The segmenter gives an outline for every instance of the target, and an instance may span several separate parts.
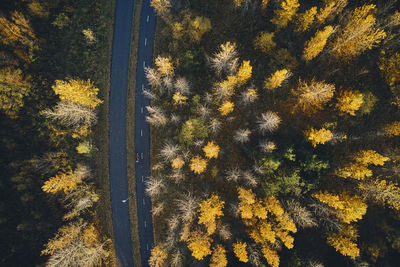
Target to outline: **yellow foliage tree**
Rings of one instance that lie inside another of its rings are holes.
[[[167,15],[170,11],[171,5],[170,0],[151,0],[150,4],[155,10],[157,14],[158,15],[163,16]]]
[[[242,86],[247,83],[247,81],[251,78],[252,72],[252,67],[249,60],[244,60],[239,68],[239,69],[236,75],[236,86],[238,87]]]
[[[376,180],[368,182],[360,183],[359,188],[360,190],[366,198],[372,198],[377,202],[382,205],[386,205],[395,210],[400,211],[400,189],[397,184],[389,181],[376,179]]]
[[[333,31],[333,27],[331,26],[326,26],[323,30],[317,31],[314,37],[313,37],[308,41],[306,42],[303,55],[306,61],[310,61],[311,60],[320,54],[320,53],[324,48],[326,44],[327,40]]]
[[[214,158],[218,158],[219,150],[220,152],[220,147],[213,141],[209,142],[208,142],[206,146],[203,147],[203,152],[204,150],[205,156],[209,159]]]
[[[211,257],[210,262],[210,267],[223,267],[227,266],[228,260],[227,262],[226,256],[226,252],[225,248],[221,245],[217,245],[214,250]]]
[[[346,225],[339,233],[333,233],[328,235],[327,239],[327,243],[333,247],[340,253],[345,256],[349,256],[350,258],[354,259],[359,256],[360,252],[360,251],[355,242],[358,236],[358,234],[357,230],[354,226],[350,225]]]
[[[44,18],[48,18],[49,14],[49,9],[45,3],[41,4],[40,2],[35,0],[35,1],[32,2],[28,4],[28,7],[32,13],[40,17]]]
[[[384,130],[388,136],[392,137],[393,136],[400,136],[400,121],[396,121],[389,124],[384,127]]]
[[[343,92],[342,92],[338,98],[338,102],[336,105],[336,107],[339,111],[341,115],[345,114],[349,114],[350,115],[355,116],[355,111],[356,111],[361,107],[364,102],[364,97],[362,93],[357,90],[352,91],[348,90],[347,90]]]
[[[397,83],[400,81],[400,53],[394,53],[394,54],[389,57],[389,58],[385,56],[382,56],[378,65],[382,73],[382,75],[390,86],[392,87]],[[398,97],[398,95],[395,96]]]
[[[13,44],[18,42],[24,46],[33,47],[35,40],[36,42],[36,37],[31,26],[29,21],[21,12],[17,11],[13,11],[11,15],[11,22],[4,17],[0,17],[0,35],[3,37],[2,40],[5,44]]]
[[[194,19],[190,20],[190,24],[189,22],[190,27],[188,27],[189,35],[193,41],[199,43],[202,38],[202,37],[205,33],[211,29],[211,20],[205,17],[196,16]]]
[[[172,160],[171,159],[171,164],[172,168],[177,169],[181,169],[185,163],[182,159],[182,157],[178,156],[177,157]]]
[[[386,37],[386,33],[381,29],[375,28],[376,19],[374,15],[376,11],[376,6],[372,4],[367,4],[355,9],[349,16],[345,25],[339,32],[332,45],[332,51],[334,55],[348,61],[364,52],[365,50],[370,49],[375,45],[379,43]]]
[[[83,105],[91,108],[95,108],[103,102],[97,98],[97,96],[99,89],[94,86],[90,80],[85,81],[83,80],[77,79],[75,80],[64,81],[60,80],[56,80],[56,84],[52,86],[53,89],[56,94],[61,98],[59,99],[69,101]]]
[[[244,262],[248,262],[248,254],[246,250],[247,245],[246,242],[237,242],[233,244],[233,250],[235,254],[235,256],[240,260],[238,261]]]
[[[83,230],[81,235],[80,238],[87,246],[94,246],[99,243],[99,234],[97,230],[94,225],[95,224],[90,224]]]
[[[156,245],[151,251],[151,255],[149,259],[149,266],[154,267],[161,267],[167,258],[168,257],[167,252],[163,249],[162,249],[160,245]]]
[[[367,205],[357,196],[351,196],[348,192],[343,192],[338,195],[326,192],[315,192],[312,196],[322,202],[335,209],[339,212],[339,219],[345,223],[349,223],[357,221],[362,218],[365,213],[367,209]]]
[[[173,101],[174,105],[184,105],[188,102],[186,102],[188,98],[187,97],[182,95],[183,94],[179,92],[175,92],[173,96]]]
[[[234,109],[234,103],[230,101],[224,101],[218,110],[221,112],[221,115],[225,116],[232,112]]]
[[[296,18],[296,31],[300,32],[304,32],[305,31],[313,24],[315,16],[317,13],[317,9],[316,7],[312,7],[301,14],[298,14]]]
[[[332,132],[330,130],[323,128],[322,128],[318,130],[314,128],[310,128],[309,130],[305,131],[305,135],[309,142],[310,141],[312,143],[313,147],[316,147],[318,143],[319,144],[323,144],[331,140],[333,136]]]
[[[385,161],[387,161],[390,159],[387,157],[385,157],[373,150],[361,150],[353,155],[353,157],[355,160],[357,162],[365,166],[373,165],[382,166],[384,165]]]
[[[155,62],[154,62],[157,67],[158,72],[162,75],[165,76],[173,76],[174,72],[174,67],[172,63],[170,58],[169,58],[158,56],[155,60]]]
[[[290,77],[291,75],[290,71],[289,71],[285,69],[281,69],[283,70],[279,70],[272,74],[271,75],[271,76],[265,79],[264,84],[264,88],[271,90],[275,89],[281,86],[283,81]]]
[[[280,8],[274,11],[275,16],[271,19],[271,23],[275,24],[278,28],[282,28],[286,26],[296,13],[298,8],[300,5],[297,0],[282,0]]]
[[[50,193],[55,194],[61,191],[62,191],[66,194],[67,194],[77,189],[78,185],[83,182],[82,181],[80,177],[72,172],[73,171],[68,171],[70,172],[58,174],[54,177],[51,178],[47,181],[46,181],[42,187],[42,190],[47,193]]]
[[[305,113],[309,115],[323,109],[322,105],[328,102],[333,96],[336,87],[332,84],[328,84],[323,82],[317,82],[313,79],[310,83],[304,82],[300,80],[299,85],[296,90],[292,90],[292,94],[297,98],[297,102],[295,105],[294,110],[300,110]]]
[[[365,166],[361,164],[355,163],[350,163],[344,167],[339,169],[337,173],[339,177],[346,178],[353,178],[359,180],[364,180],[364,179],[372,176],[372,171]]]
[[[207,160],[202,158],[201,156],[196,156],[191,159],[190,168],[194,173],[199,174],[205,171],[207,166]]]
[[[265,32],[262,32],[255,38],[253,43],[255,48],[267,54],[268,54],[275,48],[276,44],[273,40],[274,36],[274,33],[267,32],[263,31]]]
[[[206,234],[201,232],[201,231],[196,230],[190,234],[187,241],[189,250],[192,252],[192,256],[199,260],[203,259],[206,256],[211,254],[211,249],[210,251],[211,243],[211,238],[207,235]]]
[[[267,260],[268,264],[272,266],[273,267],[278,267],[280,262],[279,256],[277,252],[271,248],[268,244],[264,244],[262,247],[262,252],[265,259]]]
[[[52,255],[57,251],[69,245],[74,239],[80,235],[82,229],[82,225],[75,223],[71,223],[69,224],[61,227],[57,232],[54,238],[50,239],[48,243],[45,245],[45,249],[41,251],[42,256],[43,255]]]
[[[209,199],[205,200],[200,203],[198,211],[200,215],[199,216],[199,224],[203,224],[206,226],[208,235],[210,235],[214,233],[216,229],[216,220],[218,220],[223,214],[222,210],[224,206],[224,201],[220,200],[219,196],[215,195],[212,195]]]
[[[332,19],[345,8],[349,1],[345,0],[324,0],[325,4],[325,6],[319,10],[319,12],[316,16],[317,21],[321,24],[322,24],[328,19]]]

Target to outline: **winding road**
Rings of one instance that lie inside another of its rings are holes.
[[[132,244],[129,215],[129,206],[134,205],[134,201],[123,201],[129,199],[127,177],[126,129],[127,93],[128,81],[133,9],[133,0],[117,0],[115,15],[111,70],[111,83],[109,119],[110,133],[110,181],[114,238],[117,261],[118,266],[133,266]],[[142,89],[148,86],[144,72],[144,67],[149,66],[152,61],[153,44],[155,23],[155,15],[149,0],[144,0],[141,13],[138,59],[138,65],[136,79],[135,124],[135,147],[141,158],[136,165],[136,182],[139,237],[140,241],[142,266],[148,266],[148,259],[150,255],[150,250],[153,245],[153,232],[150,200],[145,194],[145,181],[150,174],[149,141],[149,126],[145,119],[146,113],[145,106],[149,104],[149,100],[142,95]]]

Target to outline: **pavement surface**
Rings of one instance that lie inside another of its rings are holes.
[[[117,4],[115,18],[111,73],[110,114],[110,169],[112,212],[116,254],[119,266],[133,266],[132,246],[129,216],[129,206],[135,204],[128,194],[126,151],[126,106],[131,33],[132,29],[133,0],[117,0]],[[145,67],[151,66],[153,49],[155,24],[155,14],[149,0],[143,0],[140,23],[138,55],[138,65],[136,77],[135,120],[135,145],[136,153],[141,158],[135,163],[138,222],[141,258],[143,266],[148,266],[148,261],[154,241],[150,199],[145,193],[145,183],[150,175],[150,138],[149,125],[144,118],[148,115],[146,110],[149,100],[143,96],[142,90],[149,87],[144,72]]]
[[[136,175],[137,205],[139,235],[142,266],[148,266],[148,260],[150,256],[150,251],[153,246],[154,241],[151,208],[151,201],[145,192],[145,183],[150,175],[150,135],[149,126],[145,118],[148,114],[146,108],[150,103],[149,99],[144,97],[141,90],[149,88],[144,69],[152,64],[155,23],[155,15],[154,10],[150,5],[150,0],[143,0],[140,23],[137,72],[136,77],[135,117],[135,147],[136,153],[140,158],[136,165],[135,171]]]
[[[133,5],[133,0],[117,0],[115,18],[112,54],[111,73],[111,82],[109,120],[110,134],[110,179],[112,210],[113,226],[116,256],[118,266],[133,266],[132,245],[129,215],[129,205],[135,204],[129,201],[123,202],[121,201],[128,198],[127,168],[126,155],[126,106],[128,79],[128,75],[130,48],[130,43],[132,27]]]

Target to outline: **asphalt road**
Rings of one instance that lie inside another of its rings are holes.
[[[111,82],[109,120],[110,134],[110,175],[111,195],[113,224],[115,247],[118,266],[133,266],[132,246],[129,215],[129,201],[123,203],[122,200],[128,197],[127,171],[126,152],[126,106],[128,79],[128,75],[130,48],[130,43],[132,27],[133,5],[133,0],[117,0],[115,18],[113,42],[111,70]]]
[[[135,151],[139,154],[140,159],[135,168],[136,178],[137,202],[137,206],[139,235],[142,264],[144,266],[148,266],[148,260],[150,256],[150,251],[154,242],[151,209],[151,203],[150,199],[145,193],[145,182],[150,175],[150,138],[149,125],[144,118],[148,115],[145,107],[150,104],[150,100],[143,96],[142,91],[145,88],[149,88],[144,72],[144,68],[152,64],[153,45],[154,41],[155,17],[154,9],[150,5],[150,0],[144,0],[142,6],[140,25],[138,56],[138,63],[136,77],[135,117]]]

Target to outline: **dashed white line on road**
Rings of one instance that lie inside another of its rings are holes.
[[[143,198],[143,205],[145,205],[145,198]]]
[[[146,246],[147,250],[149,250],[149,247],[147,243]]]
[[[143,159],[143,153],[141,153],[141,159]]]
[[[141,107],[141,112],[143,115],[143,107]]]
[[[145,68],[145,61],[143,61],[143,68]]]
[[[149,14],[147,17],[147,22],[149,22]]]
[[[144,226],[146,229],[147,225],[146,221],[144,221],[144,222]]]
[[[145,43],[144,43],[146,47],[147,43],[147,38],[145,38]]]
[[[144,90],[144,84],[142,84],[142,90]]]
[[[143,131],[141,129],[141,136],[143,136]]]
[[[143,183],[144,181],[144,176],[141,177],[142,181]]]

